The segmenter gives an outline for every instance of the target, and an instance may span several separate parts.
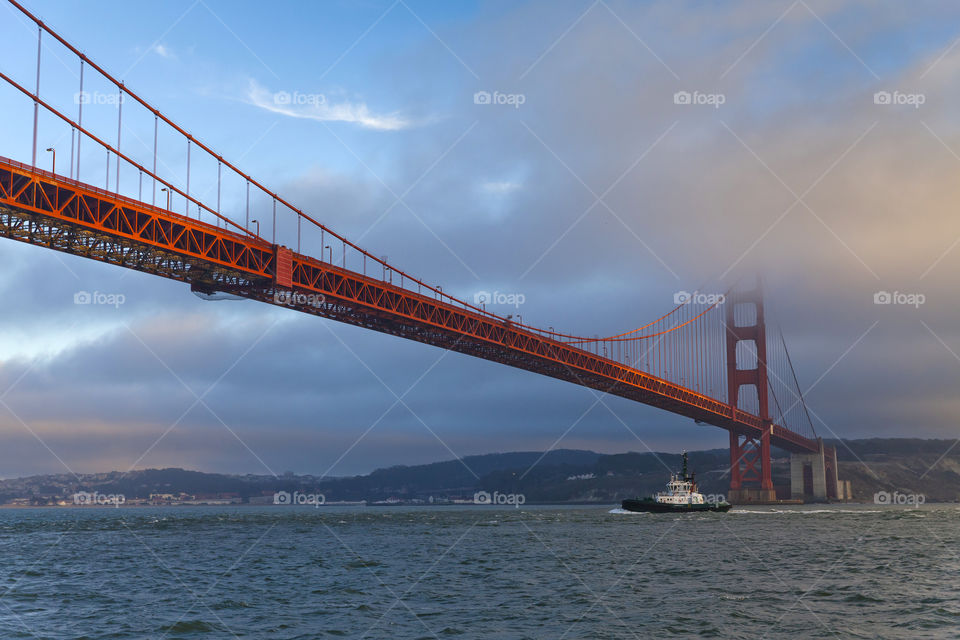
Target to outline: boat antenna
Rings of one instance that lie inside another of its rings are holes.
[[[682,454],[683,460],[683,466],[682,471],[684,479],[686,480],[688,472],[687,467],[687,453],[684,449]]]

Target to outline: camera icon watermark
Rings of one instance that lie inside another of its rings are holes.
[[[874,494],[873,498],[874,504],[879,505],[920,506],[926,502],[926,498],[924,494],[904,494],[897,491],[891,492],[881,491]]]
[[[326,104],[325,94],[303,93],[296,91],[292,92],[280,91],[273,94],[273,103],[279,106],[311,106],[316,107]]]
[[[318,507],[326,503],[324,494],[316,493],[302,493],[296,490],[292,493],[285,491],[279,491],[274,493],[273,500],[273,504],[278,505],[291,505],[302,506],[304,505]]]
[[[321,294],[307,293],[283,290],[274,291],[274,303],[289,306],[308,306],[316,308],[322,308],[326,301],[325,296]]]
[[[912,106],[916,109],[925,104],[926,98],[925,94],[921,93],[906,93],[894,90],[893,92],[885,91],[874,92],[873,101],[876,105]]]
[[[926,299],[925,295],[921,293],[907,293],[896,291],[892,292],[884,291],[878,291],[873,294],[873,301],[875,305],[894,305],[911,306],[918,308],[925,303]]]
[[[673,96],[673,103],[679,105],[698,105],[713,106],[716,110],[727,101],[724,93],[705,93],[698,91],[689,92],[687,91],[678,91]]]
[[[512,94],[502,93],[498,91],[490,92],[483,90],[474,93],[473,98],[474,104],[481,105],[505,105],[512,106],[517,109],[526,102],[525,94]]]
[[[112,293],[79,291],[73,294],[73,301],[75,305],[102,305],[113,306],[117,308],[125,303],[126,299],[124,294]]]
[[[91,492],[80,491],[72,495],[74,505],[89,506],[113,506],[118,507],[126,502],[125,494],[101,494],[95,491]]]
[[[73,100],[75,105],[105,105],[118,106],[124,103],[125,94],[121,93],[105,93],[97,91],[92,92],[84,91],[74,93]]]
[[[511,506],[518,507],[526,502],[525,494],[506,494],[495,491],[492,494],[486,491],[479,491],[474,494],[473,499],[474,504],[479,505],[490,505]]]
[[[496,291],[492,292],[486,291],[477,291],[473,297],[475,305],[508,305],[518,308],[525,303],[527,297],[522,293],[508,293]]]
[[[673,301],[675,305],[688,304],[706,305],[711,306],[724,304],[726,300],[725,294],[717,293],[704,293],[699,291],[691,292],[682,290],[673,293]]]

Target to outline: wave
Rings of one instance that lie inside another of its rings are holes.
[[[840,513],[853,514],[866,514],[883,513],[883,510],[851,509],[771,509],[767,510],[749,509],[742,509],[735,507],[729,511],[730,514],[821,514],[825,513],[834,514]]]

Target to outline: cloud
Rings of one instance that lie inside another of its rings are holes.
[[[522,185],[518,183],[509,181],[491,181],[482,183],[481,188],[485,191],[492,194],[502,195],[513,192],[521,188]]]
[[[272,92],[250,79],[246,98],[249,103],[260,108],[289,117],[327,122],[344,122],[357,124],[365,128],[386,131],[392,131],[404,129],[414,126],[412,121],[396,113],[388,114],[373,114],[365,103],[353,103],[346,101],[335,103],[328,103],[324,94],[308,94],[286,91]]]
[[[152,47],[151,51],[164,58],[171,59],[176,59],[176,55],[165,44],[157,43]]]

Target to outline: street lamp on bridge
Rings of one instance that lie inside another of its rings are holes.
[[[260,224],[258,220],[254,219],[255,220],[251,220],[251,222],[256,224],[257,226],[257,230],[256,234],[258,238],[260,235]]]
[[[47,148],[46,151],[52,153],[52,173],[56,174],[56,152],[55,148],[50,147],[52,148]]]

